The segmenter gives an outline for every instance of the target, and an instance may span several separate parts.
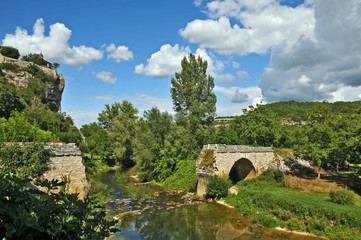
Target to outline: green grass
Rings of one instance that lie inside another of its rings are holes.
[[[331,239],[360,239],[361,221],[361,207],[358,202],[356,205],[342,205],[334,203],[329,198],[327,193],[305,193],[283,187],[282,183],[278,183],[267,176],[262,176],[257,179],[246,180],[238,183],[239,195],[232,195],[226,198],[226,202],[236,207],[237,211],[246,217],[254,219],[254,221],[269,227],[280,226],[295,230],[311,232],[317,235],[325,236]]]

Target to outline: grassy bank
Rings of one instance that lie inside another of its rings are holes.
[[[84,164],[86,168],[86,172],[87,178],[91,186],[89,193],[89,195],[95,197],[99,201],[103,202],[107,201],[110,195],[110,190],[106,184],[102,183],[99,179],[100,175],[107,172],[111,170],[115,170],[116,171],[120,170],[120,166],[115,164],[109,167],[108,161],[106,161],[95,155],[92,159],[90,154],[83,154],[83,158]],[[117,174],[119,175],[119,182],[123,182],[127,180],[121,174]]]
[[[328,190],[323,191],[319,189],[315,192],[303,192],[299,189],[293,189],[285,187],[284,180],[277,182],[275,177],[272,173],[263,175],[256,179],[242,181],[237,184],[239,191],[239,195],[232,195],[226,198],[227,203],[236,207],[237,211],[248,218],[254,219],[254,221],[269,227],[274,227],[278,226],[292,230],[310,232],[320,236],[325,236],[331,239],[361,239],[361,209],[360,198],[357,196],[355,205],[340,205],[332,202],[328,196]]]

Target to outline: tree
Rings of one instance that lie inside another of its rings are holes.
[[[234,121],[231,123],[233,128],[237,133],[240,140],[240,143],[244,144],[260,146],[268,146],[277,145],[278,143],[280,128],[280,120],[276,113],[270,110],[267,105],[257,105],[257,109],[250,105],[249,110],[244,109],[244,114],[240,116],[235,117]]]
[[[129,118],[133,119],[137,118],[136,114],[138,113],[138,109],[134,108],[132,104],[126,100],[123,100],[122,104],[115,102],[116,103],[110,105],[108,104],[105,105],[105,110],[104,110],[100,113],[99,114],[98,120],[101,125],[104,129],[108,129],[112,120],[113,119],[117,116],[122,113],[126,114]]]
[[[212,92],[214,87],[214,78],[206,73],[207,69],[207,61],[203,60],[199,55],[197,59],[194,54],[190,54],[188,58],[184,57],[181,63],[182,71],[175,73],[175,78],[172,78],[171,83],[171,96],[173,100],[174,109],[177,113],[187,117],[194,117],[203,123],[209,123],[214,119],[216,110],[216,95]]]
[[[17,59],[20,57],[20,53],[19,53],[18,49],[17,49],[13,47],[7,46],[2,46],[0,50],[0,54],[2,54],[4,56],[12,58]]]
[[[9,118],[11,113],[15,111],[21,111],[24,109],[24,105],[21,102],[20,97],[14,85],[8,82],[2,77],[0,77],[0,118],[2,117]]]
[[[177,113],[176,120],[187,129],[188,135],[188,143],[190,149],[194,149],[195,145],[199,145],[202,143],[193,137],[197,134],[204,133],[204,126],[210,125],[213,121],[215,116],[217,99],[215,94],[213,93],[214,83],[214,78],[207,74],[207,61],[203,60],[199,55],[197,59],[192,53],[188,57],[184,57],[181,63],[182,69],[180,73],[176,72],[174,77],[171,81],[171,89],[170,89],[172,100],[173,98],[174,109]],[[201,136],[199,139],[203,139]]]
[[[30,54],[23,56],[21,60],[29,62],[32,62],[38,65],[42,65],[44,60],[43,59],[42,55],[41,54],[37,54],[31,53]]]
[[[135,119],[130,118],[130,116],[126,113],[120,113],[111,121],[110,126],[108,130],[108,134],[111,145],[118,159],[124,167],[131,167],[135,164],[132,158],[133,152],[133,148],[132,143],[134,135],[135,127]]]

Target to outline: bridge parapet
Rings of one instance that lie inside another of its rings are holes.
[[[270,147],[253,147],[242,145],[233,145],[215,144],[209,144],[203,146],[203,150],[206,149],[212,149],[219,153],[245,153],[264,152],[273,152],[273,149]]]

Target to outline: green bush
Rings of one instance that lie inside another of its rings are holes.
[[[13,72],[17,72],[19,68],[19,66],[13,63],[1,63],[0,65],[0,69],[2,69],[9,70]]]
[[[35,190],[30,189],[24,186],[29,180],[23,180],[14,175],[8,175],[0,174],[0,239],[105,239],[113,230],[111,229],[117,222],[107,220],[105,211],[101,211],[97,203],[93,198],[87,197],[83,201],[79,200],[77,194],[54,193],[50,194]],[[38,185],[52,189],[65,185],[53,180],[53,182],[45,181],[37,183]]]
[[[172,175],[164,181],[164,185],[172,188],[177,189],[185,190],[191,192],[195,192],[196,190],[197,179],[196,172],[196,162],[193,160],[184,160],[180,165],[179,169]]]
[[[355,203],[355,195],[353,192],[349,191],[342,189],[344,190],[340,190],[330,191],[329,196],[332,202],[334,202],[338,204],[347,205],[354,205]]]
[[[50,150],[45,149],[41,144],[37,144],[28,144],[22,147],[17,144],[9,144],[4,146],[0,146],[0,173],[12,173],[17,175],[23,178],[34,177],[38,177],[42,175],[45,171],[49,169],[47,162],[49,161],[51,154]]]
[[[213,175],[215,176],[210,176],[208,180],[206,192],[207,197],[214,198],[218,198],[227,197],[228,193],[228,189],[232,186],[232,184],[231,180],[229,180],[227,175],[217,176],[219,175]]]
[[[18,49],[17,49],[13,47],[7,46],[3,46],[2,48],[1,46],[0,53],[4,56],[12,58],[17,59],[20,57],[20,53],[19,53]]]

